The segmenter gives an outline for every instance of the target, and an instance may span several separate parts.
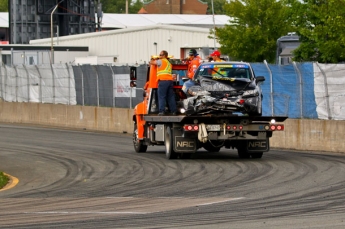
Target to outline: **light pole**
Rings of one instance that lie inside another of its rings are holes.
[[[57,8],[59,3],[54,7],[54,8],[51,14],[51,62],[54,63],[54,55],[53,40],[53,15]]]
[[[214,31],[214,37],[213,35],[214,41],[214,50],[216,50],[216,46],[215,35],[216,31],[215,22],[214,11],[213,0],[211,0],[212,12],[213,17]]]

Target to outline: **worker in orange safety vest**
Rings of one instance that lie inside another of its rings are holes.
[[[197,69],[202,62],[202,60],[201,58],[195,49],[191,49],[189,52],[188,69],[188,78],[191,79],[192,79]]]
[[[166,100],[168,103],[169,108],[172,115],[176,115],[176,104],[175,97],[173,89],[172,66],[168,59],[168,52],[164,50],[162,50],[159,55],[159,59],[155,60],[156,59],[151,59],[150,64],[152,65],[156,65],[157,67],[157,72],[158,88],[157,93],[158,91],[158,100],[159,114],[157,115],[165,115],[165,110]]]
[[[194,75],[197,69],[202,62],[202,60],[199,55],[195,49],[191,49],[189,52],[188,67],[188,76],[189,80],[185,81],[183,85],[182,90],[185,94],[188,97],[192,95],[188,91],[190,87],[195,85],[195,83],[193,80]]]

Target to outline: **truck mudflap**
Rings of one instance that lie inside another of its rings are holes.
[[[197,140],[196,138],[183,136],[183,132],[180,127],[174,127],[173,129],[174,141],[173,148],[175,152],[182,153],[195,153],[197,150]]]
[[[269,151],[270,148],[269,143],[269,139],[267,138],[264,140],[248,140],[246,143],[247,147],[247,151],[250,152],[265,152]]]
[[[175,140],[174,149],[175,152],[183,152],[192,153],[196,152],[197,149],[196,144],[197,146],[196,139],[194,138],[187,138],[180,136],[175,136]]]

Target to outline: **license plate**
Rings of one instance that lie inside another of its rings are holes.
[[[206,125],[206,129],[209,131],[220,131],[220,125]]]

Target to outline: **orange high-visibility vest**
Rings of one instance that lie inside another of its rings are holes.
[[[161,66],[157,68],[157,81],[164,80],[173,80],[172,75],[172,66],[170,62],[165,58],[160,61],[162,62]]]
[[[195,73],[197,68],[198,68],[202,61],[202,59],[198,56],[197,56],[192,59],[194,60],[191,60],[188,66],[188,76],[191,80],[192,79]]]

